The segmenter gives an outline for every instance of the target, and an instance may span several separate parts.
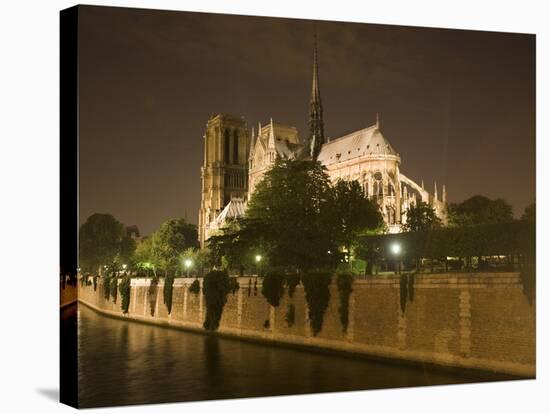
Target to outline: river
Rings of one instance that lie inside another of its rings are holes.
[[[80,304],[77,317],[79,350],[78,371],[80,407],[88,407],[235,398],[401,387],[479,382],[480,376],[451,373],[428,368],[403,366],[376,361],[245,342],[115,319],[103,316]],[[61,314],[70,321],[70,313],[76,312],[76,305]],[[505,379],[498,376],[484,376],[483,381]]]

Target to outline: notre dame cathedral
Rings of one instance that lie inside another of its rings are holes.
[[[390,232],[395,233],[400,231],[407,209],[418,201],[426,202],[434,209],[439,218],[446,223],[446,190],[444,185],[440,197],[435,183],[433,194],[425,190],[423,180],[420,186],[401,172],[401,157],[382,134],[377,115],[376,124],[335,139],[326,140],[324,134],[323,107],[320,92],[316,41],[314,40],[312,86],[309,111],[309,132],[307,142],[302,142],[295,127],[270,121],[267,125],[258,125],[257,131],[248,129],[245,118],[223,114],[211,116],[207,123],[204,137],[204,159],[201,171],[202,187],[199,217],[199,240],[203,248],[207,239],[230,221],[245,214],[247,202],[264,173],[271,167],[277,157],[294,159],[305,157],[317,158],[326,168],[331,180],[357,180],[363,187],[365,196],[377,200],[382,214]]]

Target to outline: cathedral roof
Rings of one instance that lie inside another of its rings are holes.
[[[298,132],[296,128],[292,126],[276,123],[271,120],[269,124],[259,128],[259,135],[257,139],[265,150],[274,149],[278,155],[284,158],[295,158],[298,151],[302,148],[298,136]],[[253,155],[251,152],[251,158]]]
[[[344,136],[330,141],[322,146],[318,159],[323,165],[330,165],[334,163],[346,161],[357,157],[387,155],[397,156],[397,153],[383,135],[380,130],[378,124],[376,124],[367,128],[353,132]]]
[[[228,204],[224,208],[218,216],[217,215],[216,222],[217,226],[221,227],[228,221],[236,218],[244,216],[246,208],[246,202],[241,198],[232,198]]]
[[[276,140],[275,143],[275,147],[277,154],[283,158],[291,159],[296,158],[296,154],[299,149],[303,146],[299,144],[290,143],[286,141]]]

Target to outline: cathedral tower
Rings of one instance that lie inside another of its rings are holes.
[[[245,120],[241,117],[219,114],[208,119],[204,136],[204,159],[201,174],[202,187],[201,194],[201,204],[199,214],[199,239],[202,249],[207,238],[209,225],[233,198],[245,199],[247,193],[248,185],[248,163],[250,139]]]
[[[321,147],[325,142],[324,131],[323,110],[319,88],[318,63],[317,48],[317,42],[316,35],[314,35],[313,66],[313,70],[312,89],[310,102],[309,121],[309,138],[308,143],[311,157],[316,158],[320,151]]]

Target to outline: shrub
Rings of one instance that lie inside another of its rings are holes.
[[[415,276],[414,272],[409,274],[403,273],[400,278],[400,305],[402,313],[405,312],[407,300],[413,303],[414,297],[414,290]]]
[[[110,296],[110,284],[111,278],[107,276],[105,276],[103,282],[103,292],[104,298],[108,300]]]
[[[199,294],[201,289],[199,280],[197,279],[195,279],[191,284],[189,287],[189,292],[195,294]]]
[[[295,292],[296,287],[297,287],[300,282],[300,278],[299,275],[294,274],[290,274],[285,276],[285,280],[288,291],[288,294],[290,298],[292,298]]]
[[[166,305],[168,313],[169,314],[171,313],[173,294],[173,285],[175,277],[172,275],[167,274],[165,277],[163,292],[163,296],[164,304]]]
[[[150,306],[150,312],[151,316],[154,316],[154,314],[156,306],[156,301],[158,285],[158,277],[153,277],[150,282],[150,284],[148,290],[148,298]]]
[[[112,277],[110,281],[110,294],[113,300],[113,303],[116,303],[117,299],[118,283],[118,278],[116,277]]]
[[[308,305],[310,325],[314,336],[321,331],[325,312],[328,306],[330,295],[329,287],[331,280],[331,276],[329,273],[321,272],[304,273],[301,278],[304,287],[306,300]]]
[[[124,314],[127,314],[128,312],[130,301],[131,284],[131,280],[130,276],[125,276],[119,285],[119,289],[121,297],[121,308]]]
[[[263,280],[262,289],[262,294],[266,299],[271,306],[277,307],[280,303],[280,299],[284,292],[284,279],[283,275],[277,272],[270,272],[265,275]]]
[[[295,305],[293,304],[289,304],[288,309],[285,315],[285,320],[287,324],[288,327],[292,327],[294,325],[295,321]]]
[[[344,333],[346,333],[348,328],[349,320],[349,299],[353,289],[352,288],[353,281],[354,279],[352,274],[346,273],[342,273],[337,275],[337,285],[339,293],[340,304],[338,309],[343,330]]]
[[[203,327],[207,330],[213,331],[217,330],[227,298],[227,294],[230,289],[229,275],[224,271],[211,271],[205,275],[203,283],[203,290],[205,295],[206,309],[206,315]]]

